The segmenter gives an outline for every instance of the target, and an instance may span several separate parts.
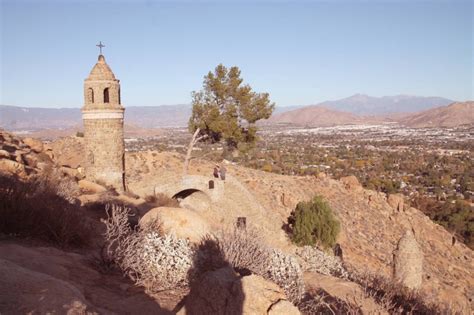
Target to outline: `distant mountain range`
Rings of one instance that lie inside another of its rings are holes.
[[[287,124],[303,126],[319,127],[340,125],[357,124],[396,122],[404,126],[417,128],[426,127],[452,127],[464,125],[474,125],[474,102],[469,101],[467,102],[458,102],[445,106],[438,107],[415,113],[403,113],[366,116],[358,115],[352,113],[335,110],[321,105],[317,105],[305,107],[274,115],[266,122],[269,124]]]
[[[10,130],[30,130],[53,129],[64,129],[75,128],[83,123],[80,108],[44,108],[22,107],[4,105],[0,105],[0,127]],[[180,127],[186,126],[191,113],[191,109],[190,105],[162,105],[160,106],[147,106],[127,107],[125,113],[125,121],[127,124],[139,126],[143,128]]]
[[[396,113],[410,113],[417,112],[440,106],[444,106],[454,102],[455,101],[439,97],[426,97],[402,95],[377,97],[374,97],[362,94],[357,94],[343,99],[332,101],[327,101],[317,104],[318,105],[337,110],[344,111],[359,115],[380,115]]]
[[[316,105],[304,106],[277,107],[273,115],[266,123],[285,123],[301,125],[324,126],[343,124],[355,124],[371,122],[398,121],[406,125],[424,126],[422,120],[426,120],[420,113],[415,120],[411,113],[447,105],[454,102],[447,99],[437,97],[397,96],[373,97],[359,94],[344,99],[333,101],[327,101]],[[0,127],[10,130],[75,129],[82,125],[80,108],[40,108],[0,105]],[[187,104],[174,105],[126,107],[124,123],[144,128],[185,127],[191,114],[191,106]],[[452,119],[453,123],[471,121],[472,117],[463,112],[458,119]],[[438,124],[445,126],[450,119],[445,118],[442,122],[430,117],[432,127]],[[452,117],[443,111],[437,110],[432,115],[439,115]]]

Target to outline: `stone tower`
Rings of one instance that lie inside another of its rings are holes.
[[[120,84],[107,64],[104,56],[100,54],[97,62],[84,82],[84,105],[82,109],[82,115],[84,127],[85,151],[85,175],[88,180],[101,182],[114,187],[119,191],[125,190],[124,171],[124,143],[123,128],[124,108],[121,104],[120,93]]]
[[[394,280],[401,283],[405,286],[411,289],[418,289],[422,286],[423,264],[423,254],[411,230],[407,230],[403,237],[399,240],[397,248],[394,253],[393,272]]]

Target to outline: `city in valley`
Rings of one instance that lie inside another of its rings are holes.
[[[286,175],[305,176],[316,176],[322,173],[337,178],[351,175],[355,175],[365,188],[388,193],[401,193],[406,196],[412,205],[423,211],[434,220],[454,232],[470,246],[474,247],[474,237],[468,223],[474,201],[474,127],[436,128],[408,128],[393,123],[378,125],[348,125],[329,127],[263,126],[258,134],[259,139],[255,146],[226,156],[233,163],[263,171]],[[192,137],[186,128],[163,129],[160,136],[125,139],[126,150],[131,151],[153,150],[178,152],[184,154]],[[223,149],[221,145],[203,144],[194,148],[194,157],[220,161]],[[449,215],[459,213],[465,216],[466,222],[455,222]],[[464,211],[460,211],[459,207],[464,207]]]

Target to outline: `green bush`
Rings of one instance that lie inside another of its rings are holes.
[[[289,218],[289,222],[291,234],[291,238],[293,242],[300,246],[310,245],[309,246],[319,245],[325,248],[329,248],[335,245],[338,234],[340,231],[340,223],[334,215],[331,209],[321,196],[315,196],[311,201],[305,202],[299,202],[295,210]]]

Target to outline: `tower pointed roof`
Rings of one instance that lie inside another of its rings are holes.
[[[101,53],[98,58],[98,62],[95,64],[86,80],[92,80],[90,81],[101,80],[116,80],[115,76],[111,69],[108,65],[105,60],[105,58]]]

